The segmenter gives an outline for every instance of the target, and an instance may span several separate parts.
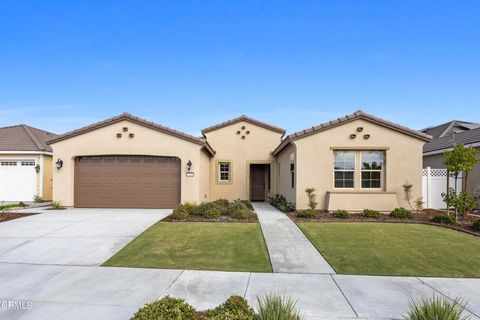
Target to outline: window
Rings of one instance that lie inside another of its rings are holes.
[[[229,162],[219,162],[218,165],[218,178],[220,182],[229,182],[231,178],[231,163]]]
[[[355,159],[355,151],[334,151],[334,188],[354,188]]]
[[[376,188],[378,189],[382,187],[383,173],[385,158],[384,152],[378,151],[366,151],[361,153],[361,165],[362,163],[361,172],[361,188]]]
[[[290,166],[291,183],[291,185],[292,190],[295,186],[295,164],[293,163],[291,163]]]
[[[2,161],[0,164],[2,166],[17,166],[17,161]]]
[[[35,161],[21,161],[21,166],[35,166]]]

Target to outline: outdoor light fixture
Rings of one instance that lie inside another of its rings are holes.
[[[187,171],[190,171],[192,166],[192,162],[189,160],[186,165],[187,165]]]
[[[37,164],[34,169],[35,169],[35,172],[38,173],[40,172],[40,165]]]
[[[57,169],[60,170],[58,169],[62,168],[63,164],[63,161],[60,159],[58,159],[55,163]]]

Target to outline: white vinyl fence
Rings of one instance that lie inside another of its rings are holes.
[[[428,167],[426,169],[422,169],[422,195],[424,203],[424,208],[438,209],[442,209],[446,208],[446,204],[443,201],[441,194],[447,192],[447,169],[435,169]],[[462,190],[462,175],[460,174],[457,180],[457,193],[460,193]],[[449,184],[450,188],[455,188],[455,177],[449,177],[450,181]]]

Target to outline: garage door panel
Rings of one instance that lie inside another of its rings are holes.
[[[75,207],[120,207],[159,208],[172,208],[180,202],[180,162],[179,158],[130,156],[107,156],[103,157],[82,157],[76,160],[75,177]]]

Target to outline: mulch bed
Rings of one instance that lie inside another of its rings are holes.
[[[25,217],[33,215],[35,215],[35,213],[20,213],[7,212],[3,213],[0,213],[0,223],[3,222],[16,219]]]
[[[186,218],[187,219],[175,219],[171,218],[171,215],[170,215],[160,221],[165,222],[218,222],[239,223],[256,223],[258,222],[258,218],[256,214],[255,215],[247,219],[238,219],[232,218],[228,216],[221,216],[220,218],[214,219],[208,219],[201,216],[191,215]]]
[[[317,215],[313,218],[305,218],[297,217],[295,212],[289,212],[285,213],[295,222],[340,222],[344,223],[357,222],[367,222],[390,223],[402,223],[423,224],[437,226],[459,231],[468,233],[476,236],[480,236],[480,231],[474,229],[470,226],[474,221],[480,219],[480,216],[468,215],[465,219],[464,223],[460,222],[456,225],[443,224],[431,222],[431,219],[438,214],[446,214],[446,211],[442,211],[430,209],[425,209],[420,212],[413,212],[414,214],[412,219],[406,219],[394,218],[386,214],[377,219],[364,217],[361,213],[350,213],[349,218],[344,219],[333,217],[332,213],[324,211],[317,211]],[[452,211],[450,214],[455,215]]]

